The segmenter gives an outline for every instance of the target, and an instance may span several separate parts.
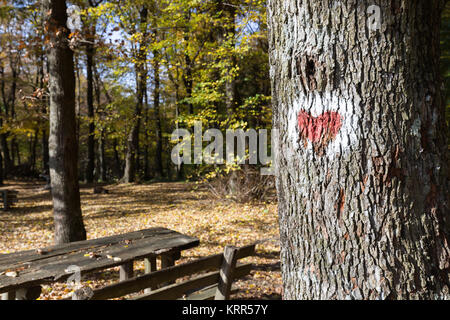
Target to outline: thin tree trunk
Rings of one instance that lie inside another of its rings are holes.
[[[178,119],[178,118],[180,114],[178,100],[179,102],[179,89],[177,84],[175,89],[176,99],[176,104],[175,108],[176,116],[176,123],[175,125],[176,127],[177,132],[179,128]],[[180,164],[176,166],[177,178],[177,180],[183,180],[184,178],[184,165],[182,161]]]
[[[75,110],[76,116],[76,128],[77,142],[79,145],[80,137],[80,133],[81,113],[81,105],[82,101],[81,86],[80,67],[78,58],[75,55],[75,67],[76,87],[76,112]]]
[[[179,89],[179,85],[178,81],[179,77],[179,69],[177,66],[175,77],[171,74],[173,73],[168,73],[168,76],[175,88],[175,128],[178,132],[179,126],[178,119],[180,115],[180,109],[179,104],[180,98]],[[182,164],[176,166],[176,169],[177,175],[176,179],[180,180],[184,178],[183,167],[183,163],[180,163]]]
[[[148,95],[146,90],[144,98],[145,113],[144,122],[144,142],[145,146],[144,151],[144,180],[147,180],[146,181],[150,179],[150,175],[149,154],[150,143],[149,138],[149,125],[150,123],[149,114]]]
[[[39,138],[39,130],[37,127],[35,130],[35,133],[31,140],[32,142],[30,153],[31,153],[30,164],[31,171],[34,172],[36,168],[36,156],[37,142]]]
[[[118,143],[116,137],[113,141],[114,157],[115,169],[117,177],[121,177],[123,175],[122,168],[122,162],[121,162],[118,150]]]
[[[46,28],[50,41],[48,51],[48,57],[50,81],[50,135],[49,139],[50,153],[50,170],[55,228],[55,243],[64,243],[87,239],[81,212],[77,162],[78,162],[78,146],[76,136],[75,98],[75,83],[73,53],[68,44],[69,31],[66,27],[67,22],[66,1],[54,0],[45,0]]]
[[[7,141],[8,135],[8,131],[0,134],[0,141],[2,146],[3,156],[5,168],[5,173],[8,173],[13,166]],[[9,104],[5,89],[4,70],[3,65],[0,65],[0,76],[1,74],[0,88],[2,95],[3,107],[4,109],[2,113],[3,117],[4,117],[1,121],[2,126],[3,126],[5,119],[9,117]]]
[[[159,52],[155,50],[153,53],[153,62],[154,80],[153,99],[156,127],[156,141],[155,164],[155,173],[157,178],[160,178],[164,176],[162,158],[162,130],[160,110],[160,72],[159,57]],[[154,35],[154,39],[157,39],[157,32],[155,31]]]
[[[92,44],[88,44],[86,48],[86,61],[87,83],[87,100],[89,128],[88,137],[88,160],[85,175],[87,183],[92,183],[94,179],[95,159],[95,132],[94,113],[93,82],[93,69],[94,47]],[[88,38],[91,42],[93,37],[89,34]]]
[[[20,152],[19,143],[18,143],[16,138],[14,137],[11,142],[12,148],[13,149],[15,154],[17,157],[17,165],[19,166],[21,165],[21,161]]]
[[[3,157],[4,161],[5,175],[12,167],[12,163],[10,155],[10,153],[7,141],[7,134],[1,134],[0,137],[2,148]]]
[[[379,1],[382,14],[381,29],[375,30],[370,22],[370,1],[343,0],[332,7],[315,1],[269,0],[270,54],[274,109],[274,126],[280,130],[277,151],[277,182],[281,244],[281,257],[285,299],[449,299],[450,232],[446,126],[439,68],[440,18],[444,1]]]
[[[44,175],[49,175],[49,154],[47,121],[42,124],[42,134],[41,138],[42,152],[42,166]],[[40,82],[39,86],[42,90],[44,87],[44,58],[42,56],[40,66]],[[49,105],[49,101],[46,97],[45,102],[42,108],[42,112],[44,119],[48,113],[47,108],[48,103]],[[47,74],[49,71],[49,66],[47,61]]]
[[[49,143],[48,139],[47,128],[44,127],[42,130],[41,142],[42,146],[42,162],[44,175],[49,175],[49,147],[48,143]]]
[[[234,49],[235,51],[235,46],[236,28],[235,24],[236,14],[236,8],[233,4],[228,4],[224,6],[224,13],[225,23],[224,34],[222,34],[221,39],[222,42],[226,42],[226,50],[228,51],[226,71],[225,75],[227,79],[225,83],[226,108],[227,112],[227,116],[230,117],[234,114],[236,103],[236,84],[235,77],[236,59]]]
[[[133,124],[127,139],[127,149],[126,153],[124,175],[122,180],[126,183],[130,183],[135,181],[136,171],[136,165],[139,160],[139,155],[136,160],[136,154],[139,148],[139,135],[144,94],[145,90],[147,90],[147,77],[146,60],[147,56],[146,52],[147,38],[147,25],[148,11],[146,7],[143,7],[140,12],[140,22],[142,35],[142,39],[139,45],[139,50],[135,68],[136,70],[137,94],[137,100],[134,115]]]

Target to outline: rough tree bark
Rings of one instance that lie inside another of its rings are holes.
[[[274,111],[274,125],[279,131],[277,150],[277,187],[279,199],[282,268],[285,299],[432,299],[449,298],[449,272],[450,268],[448,176],[446,128],[439,70],[439,41],[440,15],[444,1],[381,0],[377,2],[381,11],[381,24],[379,30],[374,29],[372,1],[343,0],[339,1],[323,1],[269,0],[270,56]]]
[[[46,19],[46,29],[49,39],[48,57],[49,69],[50,111],[50,132],[49,136],[50,170],[55,228],[55,244],[64,243],[87,239],[81,212],[77,165],[78,155],[78,146],[76,136],[75,101],[75,83],[73,53],[68,44],[69,31],[66,26],[67,19],[66,2],[58,0],[44,0]]]

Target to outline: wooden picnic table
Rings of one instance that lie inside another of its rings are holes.
[[[133,276],[133,260],[144,260],[146,273],[156,271],[156,258],[160,256],[162,268],[173,266],[176,260],[180,258],[181,251],[200,245],[198,239],[164,228],[157,227],[149,229],[96,239],[76,242],[39,249],[0,255],[0,292],[3,300],[14,299],[19,299],[26,296],[27,290],[34,290],[42,284],[64,281],[73,275],[73,265],[79,270],[81,275],[114,267],[120,266],[120,280],[123,281]],[[16,292],[20,293],[18,298]]]

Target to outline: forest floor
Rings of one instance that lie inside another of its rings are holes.
[[[200,239],[200,245],[196,248],[184,251],[177,264],[201,257],[222,252],[226,245],[242,246],[259,240],[279,238],[276,206],[276,202],[254,202],[250,204],[240,204],[214,198],[207,190],[192,183],[156,183],[141,185],[130,184],[122,185],[117,184],[104,186],[110,194],[93,194],[93,187],[81,185],[81,194],[82,210],[88,239],[92,239],[154,227],[165,227]],[[9,253],[53,245],[53,232],[52,201],[49,191],[43,190],[43,183],[6,181],[4,188],[19,190],[19,201],[11,211],[7,212],[0,211],[0,253]],[[241,289],[232,299],[281,299],[281,280],[279,256],[279,243],[275,240],[257,245],[257,256],[245,259],[255,265],[251,275],[235,283],[235,287]],[[118,268],[112,268],[105,271],[82,277],[83,285],[88,285],[93,288],[99,288],[118,281]],[[64,282],[45,286],[40,300],[66,298],[71,291]],[[143,272],[144,266],[142,262],[134,262],[138,274]]]

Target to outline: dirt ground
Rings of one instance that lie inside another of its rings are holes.
[[[207,190],[192,183],[156,183],[145,185],[105,185],[110,194],[93,195],[93,188],[81,185],[81,194],[82,210],[88,239],[96,238],[159,226],[165,227],[200,239],[200,246],[183,252],[180,263],[204,256],[222,252],[225,245],[241,246],[265,239],[275,239],[279,238],[277,221],[276,202],[239,204],[213,198]],[[11,211],[6,212],[0,211],[0,253],[10,253],[53,245],[53,229],[52,206],[50,192],[43,190],[43,183],[7,181],[1,189],[10,188],[19,191],[19,201]],[[276,239],[257,245],[257,256],[244,260],[255,264],[250,276],[236,282],[234,286],[240,290],[232,299],[281,299],[281,280],[279,256],[279,244]],[[118,268],[82,277],[83,284],[96,288],[118,281]],[[64,282],[44,287],[40,300],[58,299],[70,294],[71,290]],[[143,272],[144,266],[142,262],[135,262],[135,268],[138,274]]]

